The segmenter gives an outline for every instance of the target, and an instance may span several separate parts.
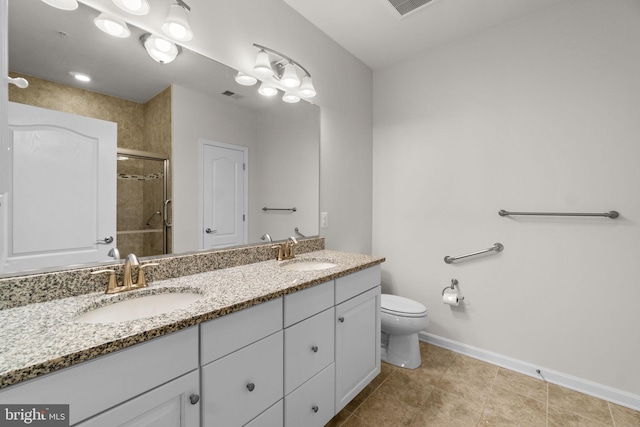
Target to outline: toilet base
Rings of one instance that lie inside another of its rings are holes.
[[[419,367],[422,361],[420,354],[419,342],[417,333],[403,335],[395,334],[388,334],[383,331],[381,341],[383,347],[381,353],[381,360],[387,363],[400,367],[410,369],[415,369]]]

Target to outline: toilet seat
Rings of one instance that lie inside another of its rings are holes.
[[[381,294],[381,312],[389,314],[404,317],[424,317],[427,313],[426,307],[422,304],[407,298],[388,294]]]

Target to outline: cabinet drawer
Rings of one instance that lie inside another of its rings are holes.
[[[274,405],[258,416],[250,422],[243,427],[282,427],[284,422],[284,407],[283,400],[280,400]]]
[[[282,297],[206,322],[201,325],[201,364],[204,365],[252,343],[264,337],[282,329]]]
[[[281,331],[254,343],[203,367],[202,374],[203,426],[223,426],[227,427],[240,426],[246,423],[282,398],[283,394],[283,333]]]
[[[334,364],[332,364],[285,398],[285,427],[297,427],[301,426],[310,427],[321,427],[328,423],[334,415]]]
[[[119,404],[197,368],[198,364],[197,356],[198,334],[197,326],[154,339],[44,376],[24,383],[14,385],[0,391],[0,402],[7,404],[11,403],[42,402],[53,404],[70,404],[70,421],[71,425]]]
[[[381,269],[380,264],[372,267],[335,279],[335,303],[336,305],[351,298],[377,286],[381,284]]]
[[[284,362],[285,366],[284,389],[285,395],[294,390],[334,361],[334,309],[333,307],[306,320],[284,330]]]
[[[314,315],[334,305],[334,281],[329,281],[313,287],[284,296],[284,327],[290,326]]]

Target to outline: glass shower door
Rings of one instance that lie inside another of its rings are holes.
[[[122,258],[133,252],[138,256],[149,256],[169,253],[168,234],[169,222],[167,217],[168,213],[167,184],[168,160],[159,155],[138,151],[118,149],[117,186],[117,246]]]

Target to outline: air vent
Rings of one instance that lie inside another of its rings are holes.
[[[398,12],[402,16],[403,16],[417,9],[436,0],[388,0],[391,4]]]
[[[237,94],[234,92],[227,90],[223,92],[221,94],[234,99],[241,99],[242,97],[241,95]]]

